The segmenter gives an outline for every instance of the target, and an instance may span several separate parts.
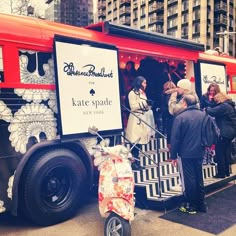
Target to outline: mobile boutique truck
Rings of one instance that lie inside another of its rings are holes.
[[[93,187],[95,182],[93,162],[90,147],[96,143],[96,139],[88,133],[89,126],[96,126],[102,135],[118,135],[124,128],[121,113],[119,70],[123,69],[127,61],[132,60],[137,69],[145,59],[150,58],[160,63],[167,62],[175,67],[179,63],[183,63],[186,67],[186,78],[190,79],[195,78],[194,65],[199,60],[199,52],[203,52],[205,46],[197,43],[139,30],[104,22],[84,28],[80,28],[37,19],[0,14],[0,73],[1,77],[0,90],[0,212],[11,211],[14,216],[21,212],[37,224],[48,225],[62,221],[71,217],[82,202],[82,197]],[[158,85],[159,77],[154,74],[155,81]]]

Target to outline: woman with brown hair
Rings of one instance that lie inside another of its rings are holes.
[[[165,134],[166,132],[167,140],[167,146],[169,150],[170,148],[170,143],[171,131],[174,117],[173,115],[169,113],[168,104],[170,97],[173,92],[176,92],[176,86],[172,81],[168,81],[164,83],[163,88],[162,101],[162,105],[161,109],[162,113],[163,127]]]
[[[234,138],[236,134],[236,117],[235,104],[232,100],[230,96],[222,92],[218,92],[214,97],[214,101],[218,104],[214,107],[210,107],[206,108],[206,112],[210,115],[214,117],[217,124],[220,130],[220,138],[216,145],[216,155],[217,169],[218,171],[215,178],[225,178],[226,176],[230,176],[230,163],[231,147],[231,143]]]
[[[215,83],[211,83],[208,87],[206,93],[202,95],[202,96],[200,100],[200,107],[203,111],[204,110],[208,107],[213,107],[217,105],[217,104],[214,99],[214,97],[218,92],[219,94],[220,90],[219,85]],[[210,146],[212,147],[206,147],[206,150],[205,155],[203,161],[203,165],[205,165],[210,164],[215,165],[214,159],[215,153],[215,145]]]
[[[220,90],[219,85],[215,83],[212,83],[208,86],[207,91],[205,94],[203,94],[200,100],[200,107],[201,109],[205,109],[207,107],[213,107],[217,104],[216,103],[214,100],[214,96],[218,93],[221,91]]]

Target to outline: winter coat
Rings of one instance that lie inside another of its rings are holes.
[[[162,114],[162,118],[164,129],[166,130],[167,138],[167,144],[170,144],[171,131],[174,118],[174,116],[173,115],[169,113],[168,104],[171,94],[171,92],[170,91],[174,89],[170,89],[163,93],[162,98],[162,105],[161,110]]]
[[[202,144],[201,139],[201,128],[203,119],[205,116],[204,112],[198,109],[199,108],[196,105],[190,106],[176,116],[173,123],[171,135],[171,159],[176,159],[178,156],[182,158],[203,158],[205,152],[205,148]]]
[[[231,139],[235,139],[234,138],[236,134],[236,120],[235,103],[231,100],[226,100],[225,102],[217,104],[216,106],[212,108],[208,107],[206,110],[207,113],[212,116],[216,118],[215,119],[219,129],[220,129],[220,135],[225,138]]]
[[[170,89],[168,90],[164,93],[162,95],[162,104],[161,109],[163,116],[167,117],[168,118],[172,117],[174,116],[169,113],[168,105],[171,94],[171,92],[167,92],[171,90],[172,89]]]
[[[216,106],[216,103],[213,98],[210,102],[209,98],[210,97],[206,94],[203,95],[202,96],[200,100],[200,108],[203,109],[208,107],[212,107]]]
[[[169,100],[168,105],[169,113],[175,116],[179,114],[180,112],[184,110],[181,100],[184,95],[191,94],[195,96],[196,98],[197,103],[197,107],[200,108],[199,99],[196,93],[191,91],[187,91],[182,95],[178,95],[177,92],[172,93]]]
[[[135,90],[131,90],[129,94],[128,94],[130,109],[135,115],[134,116],[131,112],[129,115],[126,132],[126,137],[131,143],[135,143],[139,140],[138,144],[147,144],[149,141],[149,132],[150,130],[147,125],[143,123],[140,119],[144,120],[144,121],[148,120],[146,118],[147,111],[149,111],[149,108],[147,102],[147,98],[145,93],[138,93],[133,91]]]

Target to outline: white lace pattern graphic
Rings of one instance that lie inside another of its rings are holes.
[[[15,147],[16,152],[19,152],[23,154],[26,152],[26,146],[30,137],[35,137],[39,143],[41,138],[39,136],[41,132],[45,133],[47,140],[53,140],[56,136],[57,130],[56,126],[57,126],[53,111],[42,104],[37,104],[31,103],[33,104],[27,104],[23,106],[15,113],[13,118],[8,128],[10,133],[11,133],[9,138],[13,147]]]

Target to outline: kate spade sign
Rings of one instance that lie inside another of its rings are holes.
[[[116,48],[111,48],[97,47],[89,45],[72,43],[68,40],[55,40],[55,60],[57,92],[58,96],[61,130],[61,135],[81,134],[88,135],[88,127],[96,126],[99,131],[121,130],[122,128],[121,110],[119,84],[118,69],[117,52]]]

